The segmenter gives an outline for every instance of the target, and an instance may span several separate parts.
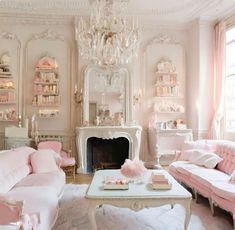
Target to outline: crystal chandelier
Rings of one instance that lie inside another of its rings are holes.
[[[79,21],[77,38],[81,55],[83,57],[94,62],[96,64],[109,67],[118,66],[128,63],[131,59],[131,58],[137,54],[138,36],[138,27],[137,20],[133,19],[129,20],[122,15],[125,9],[127,4],[127,0],[93,0],[91,7],[92,7],[91,14],[90,13],[89,23],[86,23],[82,16]]]

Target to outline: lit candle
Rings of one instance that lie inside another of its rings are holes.
[[[74,93],[77,94],[78,88],[76,83],[75,86]]]
[[[21,115],[19,115],[18,120],[18,127],[22,128],[20,127],[22,127],[21,119]]]

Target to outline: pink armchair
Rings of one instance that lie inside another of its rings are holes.
[[[51,149],[58,153],[61,158],[60,166],[66,174],[67,175],[71,175],[73,176],[73,180],[75,180],[75,166],[76,162],[74,157],[68,156],[70,155],[66,152],[62,150],[62,143],[59,141],[43,141],[38,144],[38,149]]]

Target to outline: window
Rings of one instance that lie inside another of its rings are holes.
[[[235,132],[235,27],[232,27],[234,28],[228,30],[226,33],[226,70],[225,99],[225,125],[226,131],[231,132]]]

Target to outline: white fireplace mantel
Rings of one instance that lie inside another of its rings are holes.
[[[87,140],[91,137],[95,137],[105,139],[112,139],[116,138],[123,137],[127,138],[129,142],[129,159],[133,159],[135,157],[139,157],[141,138],[141,134],[142,128],[139,126],[88,126],[86,127],[76,127],[76,140],[77,150],[78,154],[79,166],[77,170],[78,173],[86,173],[87,171]]]

